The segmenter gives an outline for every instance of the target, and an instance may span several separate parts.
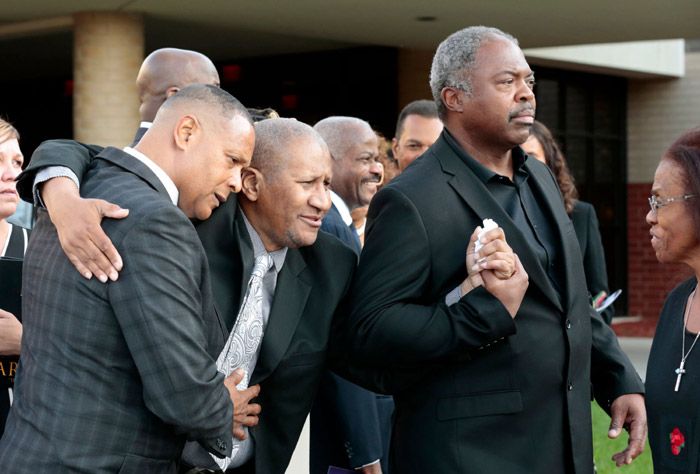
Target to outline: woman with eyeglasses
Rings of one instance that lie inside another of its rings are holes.
[[[649,200],[650,209],[645,219],[650,226],[651,244],[660,263],[684,263],[692,269],[694,276],[677,286],[667,297],[659,319],[648,362],[646,378],[646,401],[648,416],[649,439],[652,453],[655,473],[700,473],[700,343],[700,295],[695,291],[700,273],[700,151],[700,128],[685,133],[673,143],[663,156],[656,170]]]

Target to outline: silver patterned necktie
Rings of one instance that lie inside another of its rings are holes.
[[[265,253],[255,259],[255,263],[240,310],[233,328],[225,345],[217,360],[217,369],[226,376],[241,367],[244,371],[244,376],[236,388],[244,391],[249,386],[250,376],[248,369],[251,360],[256,357],[257,351],[263,335],[264,325],[262,310],[263,288],[263,279],[274,263],[270,254]],[[231,456],[223,459],[212,455],[221,470],[225,471],[238,452],[241,445],[241,440],[233,438]],[[247,433],[247,427],[243,428]]]

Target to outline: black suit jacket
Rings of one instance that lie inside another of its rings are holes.
[[[601,239],[595,208],[589,203],[582,201],[576,201],[571,217],[575,232],[581,251],[583,259],[584,272],[588,289],[593,297],[603,291],[609,293],[605,255]],[[614,315],[614,307],[611,305],[600,314],[606,323],[610,324]]]
[[[589,307],[579,248],[569,216],[565,213],[557,185],[546,167],[531,159],[526,164],[538,204],[550,218],[560,242],[564,265],[561,295],[557,293],[522,233],[442,135],[423,157],[375,196],[370,206],[366,242],[353,288],[351,326],[354,358],[390,370],[400,381],[391,387],[396,405],[391,460],[395,473],[468,473],[501,472],[513,473],[592,472],[590,390],[591,378],[597,399],[606,407],[622,393],[643,392],[642,383],[607,325]],[[501,303],[483,288],[473,290],[448,308],[443,298],[466,277],[464,257],[469,237],[485,217],[497,221],[529,274],[530,284],[517,316],[513,321]]]
[[[361,244],[358,235],[350,229],[349,225],[345,223],[335,205],[332,205],[329,211],[323,220],[321,230],[334,236],[340,240],[353,250],[359,257],[361,250]]]
[[[343,378],[328,370],[324,375],[311,415],[310,446],[310,474],[326,474],[330,465],[350,469],[356,468],[380,460],[382,464],[382,471],[386,474],[388,470],[388,450],[393,402],[390,397],[375,394]],[[334,204],[323,220],[321,230],[335,237],[352,249],[359,256],[361,248],[358,236],[343,220]]]
[[[320,231],[316,242],[311,246],[288,250],[283,268],[278,277],[273,302],[258,361],[249,383],[262,385],[258,401],[262,407],[259,425],[251,429],[250,433],[255,443],[255,473],[283,473],[288,464],[312,404],[325,368],[343,363],[345,348],[341,342],[346,304],[344,300],[349,290],[356,263],[356,257],[344,244]],[[212,274],[214,293],[218,308],[226,316],[228,330],[232,328],[251,273],[254,260],[252,246],[241,212],[232,196],[209,220],[198,225],[197,229],[208,256]]]
[[[138,144],[147,131],[148,131],[149,127],[146,127],[140,126],[135,134],[134,138],[131,145],[130,146],[132,147]]]
[[[198,439],[220,455],[229,453],[233,406],[214,361],[227,333],[213,306],[206,256],[189,219],[172,203],[162,184],[144,164],[118,149],[106,148],[88,171],[81,190],[84,197],[106,199],[131,210],[127,219],[104,221],[104,228],[125,261],[119,280],[105,284],[82,278],[63,253],[54,228],[44,210],[40,215],[25,258],[23,281],[23,336],[22,359],[16,381],[16,398],[0,448],[0,464],[7,473],[29,473],[74,471],[105,472],[174,472],[186,439]]]
[[[327,234],[320,232],[317,241],[309,247],[288,250],[284,266],[278,277],[274,300],[257,364],[250,383],[262,385],[259,400],[263,410],[259,425],[249,431],[255,442],[254,472],[267,474],[283,473],[290,459],[315,395],[323,371],[329,366],[340,367],[345,364],[347,351],[342,340],[344,315],[347,305],[343,303],[356,265],[356,257],[351,250]],[[231,196],[208,220],[197,224],[197,231],[208,257],[215,304],[225,323],[227,336],[234,323],[254,262],[251,243],[235,198]],[[24,199],[30,198],[35,172],[42,167],[55,165],[68,166],[80,177],[91,157],[100,148],[66,140],[44,142],[35,152],[29,166],[20,177],[18,188]],[[224,338],[217,351],[223,347]]]

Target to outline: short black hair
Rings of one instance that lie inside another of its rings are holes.
[[[227,117],[232,117],[235,115],[242,115],[252,126],[253,122],[248,111],[239,100],[226,91],[216,86],[207,84],[192,84],[181,89],[165,101],[162,107],[166,108],[181,101],[199,102],[212,107],[218,107],[221,114]]]
[[[406,118],[410,115],[418,115],[425,118],[439,118],[437,107],[434,101],[426,100],[415,100],[405,106],[400,113],[396,125],[395,136],[398,140],[403,130],[403,124]]]

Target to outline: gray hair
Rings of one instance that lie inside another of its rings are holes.
[[[441,97],[441,92],[446,86],[462,90],[468,94],[472,94],[472,86],[470,82],[470,76],[475,63],[476,54],[483,41],[491,37],[500,37],[511,41],[517,46],[518,42],[515,37],[496,28],[483,26],[472,26],[453,33],[438,46],[432,63],[430,75],[430,86],[440,117],[444,118],[447,111]]]
[[[335,160],[341,159],[347,152],[356,136],[357,129],[365,127],[371,131],[373,131],[369,123],[361,119],[355,117],[341,116],[332,116],[321,120],[314,125],[314,129],[319,133],[328,146],[331,157]]]
[[[273,118],[254,123],[256,137],[254,150],[250,166],[256,168],[268,179],[287,169],[286,162],[289,158],[287,151],[292,143],[302,140],[312,140],[327,153],[328,149],[324,140],[311,126],[291,118]]]

